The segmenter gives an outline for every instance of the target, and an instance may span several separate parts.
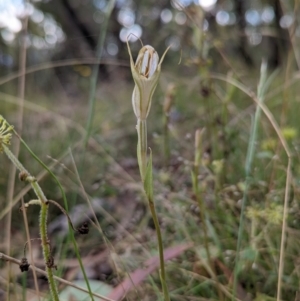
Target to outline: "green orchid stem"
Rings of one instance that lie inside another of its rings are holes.
[[[166,283],[166,277],[164,261],[164,255],[162,237],[159,222],[157,216],[156,211],[153,200],[152,199],[148,197],[148,201],[150,210],[155,227],[157,236],[158,245],[159,249],[160,269],[160,276],[162,287],[164,298],[165,301],[170,301],[170,299],[168,289]]]
[[[142,181],[144,184],[146,174],[147,164],[147,124],[146,120],[144,120],[138,119],[136,129],[137,127],[138,140],[137,149],[137,153],[138,163],[140,171]]]
[[[20,172],[26,173],[26,179],[31,185],[36,195],[40,201],[41,210],[40,211],[39,225],[44,259],[46,265],[46,269],[48,280],[51,296],[53,301],[59,301],[58,290],[54,278],[52,270],[53,266],[52,262],[53,262],[49,240],[47,234],[47,219],[49,203],[42,190],[35,178],[31,176],[18,159],[14,155],[6,145],[2,144],[3,149],[5,153],[12,162]]]
[[[151,165],[151,169],[150,168],[147,172],[147,124],[146,120],[137,119],[137,130],[138,136],[137,153],[138,163],[143,184],[145,193],[146,194],[150,210],[155,227],[157,238],[159,251],[160,267],[160,277],[164,298],[165,301],[170,301],[170,299],[166,283],[166,277],[164,261],[164,257],[162,237],[159,223],[153,199],[152,169],[152,154],[150,157],[149,165]],[[149,170],[151,171],[149,175]],[[151,178],[151,181],[148,180]]]

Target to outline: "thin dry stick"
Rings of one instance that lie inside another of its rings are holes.
[[[30,232],[29,234],[28,221],[26,211],[27,210],[22,210],[26,233],[28,244],[28,248],[30,256],[31,262],[34,263],[32,251],[31,245]],[[40,299],[40,293],[38,284],[37,279],[36,272],[33,268],[33,275],[35,288],[38,298],[39,301]],[[22,197],[22,207],[24,207],[24,200]]]
[[[25,88],[25,82],[26,60],[26,43],[25,38],[27,31],[27,25],[28,17],[25,17],[22,23],[23,27],[21,38],[20,56],[19,59],[20,66],[19,69],[21,74],[24,74],[20,78],[18,84],[18,88],[19,106],[18,117],[16,123],[19,133],[22,133],[23,121],[23,104]],[[9,176],[7,194],[7,199],[8,205],[12,205],[15,183],[16,172],[16,168],[14,164],[12,164],[9,170]],[[11,248],[11,223],[12,213],[10,210],[7,217],[6,228],[6,249],[7,254],[10,254]],[[20,150],[20,142],[18,139],[14,144],[14,152],[17,158]],[[8,300],[10,300],[10,286],[8,281],[7,292]],[[10,279],[10,266],[8,266],[8,279]]]
[[[70,217],[66,211],[60,204],[53,200],[48,199],[48,202],[54,205],[59,208],[64,215],[65,215],[68,220],[69,224],[73,230],[74,232],[78,232],[77,228],[76,230],[75,228]]]
[[[287,220],[288,210],[288,202],[290,190],[291,182],[291,161],[289,156],[287,171],[286,186],[284,202],[283,219],[282,230],[281,237],[280,254],[279,265],[278,276],[277,295],[277,299],[275,300],[279,301],[281,300],[281,296],[282,278],[284,266],[284,258],[285,246],[284,248],[286,237]]]
[[[66,280],[57,276],[53,276],[54,279],[62,283],[75,288],[86,293],[90,293],[85,289],[74,284],[73,283]],[[0,252],[0,259],[19,265],[21,264],[21,261],[7,255],[4,255],[6,254]],[[31,264],[29,267],[29,269],[34,270],[39,273],[45,276],[47,276],[47,273],[43,270],[38,268]],[[116,301],[114,300],[109,298],[98,294],[96,293],[92,293],[93,295],[94,296],[106,301]]]

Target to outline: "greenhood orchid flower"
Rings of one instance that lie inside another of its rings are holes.
[[[144,188],[145,195],[147,198],[155,227],[159,246],[160,270],[160,276],[163,294],[164,296],[164,301],[170,301],[170,299],[166,282],[166,277],[164,261],[163,243],[160,228],[153,198],[153,185],[152,162],[152,153],[150,150],[150,156],[148,161],[147,134],[147,117],[149,113],[153,94],[157,86],[161,70],[161,64],[169,48],[164,53],[160,61],[157,53],[153,47],[148,45],[141,48],[135,63],[134,63],[128,41],[127,39],[128,50],[130,57],[130,65],[135,85],[132,96],[132,103],[134,112],[137,118],[137,123],[136,128],[138,137],[137,150],[137,157],[141,178]]]
[[[143,46],[139,52],[135,65],[134,63],[128,41],[127,40],[128,53],[129,51],[131,69],[135,85],[132,96],[132,103],[134,112],[137,118],[141,120],[146,120],[150,110],[151,105],[152,97],[157,85],[161,70],[161,65],[166,54],[169,48],[167,48],[160,61],[157,53],[153,47],[149,45]]]

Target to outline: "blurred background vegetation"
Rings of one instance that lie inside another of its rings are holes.
[[[89,237],[77,238],[82,257],[95,263],[86,265],[89,279],[104,282],[112,288],[122,281],[129,273],[141,267],[149,257],[158,254],[153,226],[140,187],[136,153],[136,122],[131,103],[133,85],[126,42],[132,32],[129,43],[135,58],[142,44],[151,44],[161,56],[170,44],[170,49],[164,61],[160,81],[154,96],[148,123],[149,145],[153,150],[155,197],[166,248],[192,242],[194,246],[167,264],[168,285],[172,300],[232,300],[233,272],[236,267],[236,250],[243,195],[246,189],[246,205],[237,272],[238,286],[236,297],[240,300],[278,300],[278,275],[282,281],[281,300],[300,300],[300,239],[299,198],[300,178],[299,155],[300,52],[299,1],[201,0],[148,1],[116,0],[110,17],[107,10],[113,0],[2,0],[0,4],[0,112],[16,129],[38,157],[51,168],[63,186],[68,198],[68,207],[75,224],[94,218],[87,203],[89,199],[103,231],[91,226]],[[0,251],[21,259],[26,239],[22,215],[19,211],[21,198],[27,201],[35,197],[11,172],[11,164],[4,155],[0,157]],[[49,234],[61,277],[70,281],[82,279],[68,235],[64,217],[57,208],[50,208]],[[19,271],[0,261],[0,300],[35,300],[31,275],[21,276]],[[263,59],[267,64],[268,88],[265,92],[264,100],[291,152],[292,174],[290,183],[286,184],[288,157],[270,119],[263,112],[258,121],[258,129],[255,141],[250,140],[256,107],[255,101]],[[47,197],[63,204],[62,197],[57,185],[21,145],[19,158],[30,172],[38,177]],[[201,198],[204,204],[210,259],[204,249],[205,233],[191,175],[194,164],[194,135],[198,128],[203,129],[201,151],[202,155],[198,175]],[[128,294],[127,300],[162,300],[159,276],[157,270]],[[38,235],[38,208],[30,208],[27,212],[31,238]],[[249,144],[255,147],[248,189],[245,168]],[[285,193],[289,187],[291,192],[287,197],[287,224],[282,223]],[[39,243],[32,243],[37,263],[42,265]],[[284,269],[279,273],[280,255],[284,253]],[[282,230],[285,235],[284,249],[280,250]],[[17,137],[13,139],[12,149],[16,150]],[[46,280],[39,279],[42,292]],[[93,81],[97,84],[93,94]]]

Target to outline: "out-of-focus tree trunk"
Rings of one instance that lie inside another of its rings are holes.
[[[245,12],[245,7],[246,1],[242,0],[235,0],[235,8],[237,16],[237,25],[239,29],[239,33],[240,33],[238,40],[238,51],[245,63],[250,67],[254,66],[254,63],[252,58],[247,51],[247,47],[248,43],[245,31],[246,27]]]
[[[279,66],[282,62],[283,56],[281,54],[286,53],[287,49],[289,46],[289,39],[287,31],[280,27],[280,20],[283,15],[283,12],[281,7],[280,0],[275,0],[274,2],[275,24],[275,30],[276,36],[270,38],[270,48],[269,61],[270,67],[275,68]]]
[[[96,37],[94,37],[86,26],[79,18],[77,14],[75,9],[71,6],[68,0],[61,0],[61,2],[65,10],[66,14],[69,18],[72,23],[75,27],[82,35],[83,38],[93,51],[96,49],[97,44]]]
[[[69,1],[70,0],[61,0],[61,3],[70,21],[70,22],[74,27],[81,35],[83,42],[84,40],[91,50],[93,54],[95,53],[97,45],[97,37],[99,36],[94,36],[94,35],[88,28],[80,19],[76,11],[71,5]],[[100,65],[100,69],[101,73],[100,74],[102,79],[107,79],[109,75],[107,71],[107,69],[105,65]]]

